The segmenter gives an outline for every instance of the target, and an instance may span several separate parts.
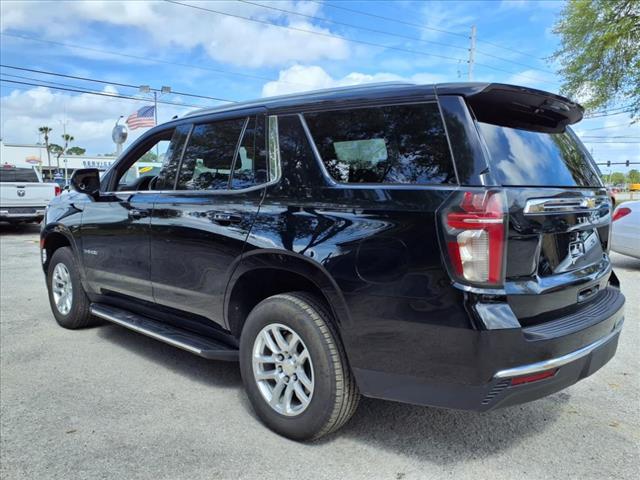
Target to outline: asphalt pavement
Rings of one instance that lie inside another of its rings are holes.
[[[301,444],[277,436],[257,420],[243,391],[238,365],[205,360],[112,324],[80,331],[68,331],[57,326],[49,309],[43,275],[39,265],[37,227],[16,228],[0,225],[0,478],[4,479],[252,479],[439,479],[637,479],[640,468],[640,260],[613,254],[614,265],[627,299],[626,320],[616,357],[599,372],[566,390],[531,403],[482,414],[420,407],[364,398],[352,420],[338,432],[315,443]]]

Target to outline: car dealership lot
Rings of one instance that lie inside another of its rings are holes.
[[[333,435],[313,444],[299,444],[279,437],[258,422],[244,394],[237,364],[208,361],[113,325],[79,331],[67,331],[57,326],[49,309],[38,253],[38,228],[0,226],[1,284],[0,362],[1,478],[151,478],[155,479],[274,478],[501,478],[636,478],[640,457],[640,301],[640,261],[612,254],[627,300],[625,325],[616,357],[597,374],[562,392],[536,402],[483,414],[439,410],[364,399],[350,423]]]

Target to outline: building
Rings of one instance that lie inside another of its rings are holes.
[[[51,165],[48,164],[48,159],[46,150],[44,145],[38,144],[23,144],[5,143],[0,140],[0,164],[11,164],[17,166],[36,166],[46,180],[51,180],[55,178],[60,179],[68,179],[75,170],[81,168],[96,168],[100,170],[105,170],[118,158],[114,156],[64,155],[59,158],[59,168],[55,155],[51,153]]]

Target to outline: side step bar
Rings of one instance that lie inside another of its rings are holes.
[[[135,314],[125,310],[107,305],[94,303],[91,307],[91,313],[95,316],[182,349],[199,356],[210,359],[229,361],[239,361],[239,351],[234,348],[219,341],[151,319],[151,318]]]

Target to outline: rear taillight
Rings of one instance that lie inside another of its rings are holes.
[[[618,207],[614,212],[612,219],[612,221],[615,221],[620,219],[631,213],[631,209],[627,207]]]
[[[57,184],[55,186],[55,196],[56,196],[60,195],[62,191],[61,187]]]
[[[504,278],[505,237],[506,219],[505,205],[502,192],[498,191],[484,191],[474,192],[468,191],[455,196],[452,204],[442,212],[445,236],[450,267],[455,277],[464,282],[494,286],[502,285]]]

